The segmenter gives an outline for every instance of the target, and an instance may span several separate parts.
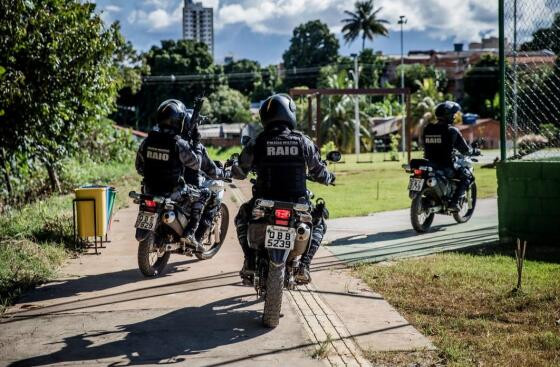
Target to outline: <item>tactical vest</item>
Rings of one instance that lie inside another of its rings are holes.
[[[188,167],[184,167],[184,173],[183,178],[184,176],[185,183],[193,185],[197,187],[200,186],[200,175],[198,170],[195,170]]]
[[[453,144],[450,129],[452,127],[446,124],[438,123],[436,124],[431,124],[425,127],[423,135],[424,148],[425,152],[424,155],[426,159],[438,166],[445,167],[453,167],[452,155],[453,149]]]
[[[145,141],[142,153],[145,165],[144,170],[144,182],[151,192],[158,193],[166,193],[171,192],[178,186],[180,178],[183,173],[183,166],[180,160],[177,147],[177,141],[175,136],[157,131],[151,131]]]
[[[306,187],[306,164],[303,151],[305,145],[301,134],[287,130],[279,132],[263,132],[257,137],[255,145],[255,162],[257,177],[257,182],[255,187],[256,193],[259,196],[276,200],[293,201],[307,194]]]

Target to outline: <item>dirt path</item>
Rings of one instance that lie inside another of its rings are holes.
[[[117,213],[108,245],[99,256],[85,255],[71,261],[62,269],[60,278],[25,295],[0,320],[0,364],[18,366],[61,365],[152,365],[164,363],[193,366],[295,365],[300,366],[329,365],[367,366],[359,348],[382,350],[406,350],[431,347],[430,343],[404,320],[379,296],[351,277],[338,260],[322,249],[313,267],[314,284],[286,294],[280,326],[274,330],[264,329],[260,323],[262,304],[255,298],[254,289],[240,286],[238,272],[242,263],[242,254],[231,222],[226,242],[220,252],[213,260],[201,261],[173,254],[166,275],[156,279],[144,279],[137,269],[133,223],[138,209],[132,206]],[[233,217],[237,206],[244,198],[243,190],[229,189],[226,199]],[[310,358],[321,342],[325,347],[325,359],[319,360]]]

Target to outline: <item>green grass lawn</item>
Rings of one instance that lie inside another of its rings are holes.
[[[548,261],[527,260],[524,267],[522,292],[511,292],[517,281],[515,259],[512,255],[513,251],[498,247],[493,247],[461,253],[448,253],[384,264],[358,266],[355,270],[356,275],[365,280],[372,289],[381,293],[412,324],[431,339],[438,349],[436,353],[367,353],[375,365],[393,366],[398,365],[501,366],[560,366],[560,264],[557,247],[553,258],[549,253],[539,257]]]
[[[361,155],[360,160],[372,159],[373,163],[357,163],[355,155],[344,155],[345,163],[330,164],[329,168],[337,174],[336,186],[326,186],[312,183],[308,186],[315,193],[316,197],[323,197],[326,201],[332,218],[367,215],[376,212],[406,208],[410,207],[410,201],[407,188],[409,176],[402,168],[402,162],[396,162],[384,161],[384,153],[376,153],[369,155]],[[482,169],[478,164],[475,170],[479,198],[495,197],[497,190],[496,169]],[[418,157],[422,154],[415,151],[413,157]]]
[[[73,248],[72,229],[72,200],[75,195],[71,194],[55,195],[3,214],[0,219],[0,311],[24,290],[51,278]],[[124,163],[113,163],[97,164],[93,162],[82,163],[74,162],[67,162],[63,176],[78,184],[92,184],[113,185],[118,189],[116,209],[126,205],[128,192],[139,187],[139,177],[135,172],[133,160],[129,160]]]

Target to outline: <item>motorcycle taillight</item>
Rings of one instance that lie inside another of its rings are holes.
[[[291,216],[291,210],[287,209],[276,209],[275,212],[275,217],[278,219],[286,220],[290,218]]]
[[[274,213],[275,213],[275,224],[285,226],[289,225],[289,220],[291,216],[291,210],[287,209],[276,209]]]
[[[415,176],[421,176],[423,173],[423,171],[419,169],[414,169],[413,172]]]
[[[150,208],[154,208],[158,205],[157,204],[155,201],[151,200],[145,200],[144,203],[146,207]]]

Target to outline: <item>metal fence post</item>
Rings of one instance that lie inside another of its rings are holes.
[[[505,77],[505,40],[504,17],[504,0],[499,0],[499,75],[500,84],[499,89],[500,111],[500,141],[501,161],[503,162],[507,159],[506,134],[506,124]]]

